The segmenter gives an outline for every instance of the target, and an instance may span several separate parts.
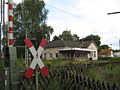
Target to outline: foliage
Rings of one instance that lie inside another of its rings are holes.
[[[120,86],[120,76],[119,78],[120,72],[119,73],[120,69],[120,66],[118,65],[113,64],[109,64],[107,65],[106,65],[102,67],[98,67],[98,66],[91,68],[90,68],[86,70],[85,70],[84,74],[87,75],[88,75],[97,80],[110,82],[114,83],[118,83]]]
[[[61,35],[59,35],[59,36],[61,40],[72,41],[72,36],[71,31],[63,31]]]
[[[72,35],[73,41],[78,41],[79,40],[79,36],[76,34],[74,34]]]
[[[81,63],[81,61],[73,60],[67,60],[61,59],[58,59],[54,60],[43,60],[43,61],[47,66],[51,68],[52,67],[63,66],[68,65],[72,64],[70,65],[74,64]]]
[[[45,4],[43,0],[24,0],[24,2],[17,4],[13,11],[14,17],[13,25],[14,31],[14,46],[22,46],[22,47],[25,46],[24,39],[26,38],[26,31],[28,32],[28,36],[27,37],[29,37],[32,41],[33,42],[32,38],[33,40],[33,37],[36,43],[34,43],[36,47],[38,46],[40,42],[43,37],[49,40],[50,40],[50,36],[53,32],[54,31],[52,27],[47,25],[46,23],[48,11],[49,10],[45,9]],[[5,29],[3,33],[4,35],[2,36],[4,36],[2,40],[3,48],[7,46],[7,30],[8,22],[5,26]],[[17,49],[19,51],[18,53],[20,59],[23,56],[20,54],[24,54],[23,52],[25,48],[21,48],[21,47]]]
[[[99,53],[101,49],[108,49],[109,47],[110,46],[103,44],[105,45],[100,45],[99,49],[98,50]]]
[[[114,50],[112,51],[114,52],[120,52],[120,50],[118,49]]]
[[[4,63],[2,59],[0,57],[0,68],[4,67]]]
[[[53,30],[54,29],[50,26],[46,26],[48,25],[44,22],[46,22],[48,10],[46,8],[45,10],[45,5],[44,1],[36,0],[26,0],[22,3],[19,3],[16,7],[14,11],[14,27],[17,32],[18,32],[15,37],[16,37],[15,44],[18,45],[23,46],[24,44],[23,39],[24,41],[26,30],[27,30],[29,35],[27,36],[30,38],[36,38],[37,41],[35,42],[40,42],[43,37],[48,38],[46,39],[50,40],[50,35],[52,34]]]
[[[103,64],[103,61],[85,61],[88,63],[83,62],[83,64],[81,61],[67,60],[58,59],[56,60],[45,60],[44,62],[46,66],[47,64],[47,69],[49,70],[49,75],[45,77],[44,76],[42,73],[43,72],[37,71],[39,72],[38,75],[39,90],[94,90],[119,90],[120,80],[119,73],[120,75],[119,69],[120,71],[120,66],[116,64],[110,64],[108,60],[106,65],[105,63],[102,67],[101,64]],[[28,81],[24,76],[24,74],[22,74],[23,76],[21,80],[22,83],[21,83],[20,87],[22,87],[22,86],[27,89],[33,90],[34,87],[35,89],[34,77],[35,79],[34,74]],[[20,60],[17,62],[21,62],[24,60]],[[52,68],[52,67],[56,65],[56,67]],[[50,67],[48,67],[49,63],[50,65]],[[99,63],[99,65],[97,64],[95,63]]]
[[[107,45],[102,45],[101,44],[100,49],[108,49],[110,47]]]
[[[3,36],[2,40],[2,44],[3,48],[2,48],[4,52],[5,47],[7,47],[7,38],[8,34],[7,36],[8,32],[7,34],[8,26],[7,28],[8,24],[6,22],[6,25],[4,27]]]
[[[25,67],[24,60],[20,59],[19,58],[16,62],[16,64],[19,70],[25,70],[26,68]]]
[[[99,60],[109,60],[113,57],[99,57]]]
[[[53,38],[53,42],[55,40],[59,40],[72,41],[78,41],[79,40],[79,36],[77,34],[73,34],[72,36],[71,31],[63,30],[65,31],[61,32],[63,33],[58,36],[55,35]]]
[[[98,59],[104,61],[102,60],[106,61],[104,60],[112,62],[115,61],[120,61],[120,57],[102,57]]]
[[[19,59],[23,59],[25,55],[25,47],[16,47],[17,53],[17,58]]]
[[[99,47],[101,43],[100,38],[98,35],[94,35],[92,34],[87,36],[83,39],[89,41],[93,40],[96,44],[98,47]]]
[[[60,40],[59,36],[54,35],[56,36],[53,37],[53,41],[58,40]]]
[[[117,68],[117,65],[109,64],[105,64],[101,67],[97,66],[97,64],[93,63],[94,65],[94,67],[91,63],[91,65],[83,64],[78,63],[78,64],[69,63],[69,65],[61,66],[59,66],[53,69],[54,68],[46,68],[49,70],[49,74],[46,78],[42,73],[39,73],[39,84],[40,90],[119,90],[119,86],[118,85],[120,79],[119,74],[119,68]],[[33,83],[34,81],[34,76],[33,79],[29,79],[29,81],[25,80],[27,79],[22,80],[24,83],[22,83],[23,85],[25,82],[26,81],[28,82],[24,86],[24,87],[28,87],[32,89],[32,87],[34,87],[35,84]],[[49,61],[51,60],[47,61],[53,63],[53,64],[61,61],[62,62],[69,62],[69,59],[68,61],[64,60],[65,61],[61,60],[60,61],[54,60]],[[114,79],[115,78],[115,76],[116,76],[118,80]],[[110,80],[115,80],[115,82],[114,82]],[[116,71],[112,73],[111,71]],[[72,61],[70,62],[74,62],[76,61]],[[108,76],[109,78],[107,81]],[[117,84],[114,83],[118,82]],[[91,61],[93,62],[95,61]],[[114,78],[112,77],[114,76]],[[31,84],[32,82],[32,85]]]
[[[102,64],[106,63],[119,62],[120,61],[120,57],[108,57],[106,58],[94,61],[86,60],[83,61],[79,60],[67,60],[61,59],[47,60],[43,60],[43,61],[45,64],[46,65],[49,67],[53,67],[62,66],[69,65],[78,64],[82,63],[80,64],[92,64],[94,66],[97,64],[104,63]]]

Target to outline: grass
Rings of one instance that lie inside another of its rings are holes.
[[[62,66],[65,65],[63,66],[69,65],[82,63],[83,64],[88,64],[90,63],[94,65],[96,64],[103,63],[110,63],[108,64],[100,67],[96,66],[95,66],[85,70],[85,72],[83,74],[87,75],[95,79],[96,80],[109,82],[113,83],[117,83],[120,87],[120,68],[119,64],[109,64],[112,62],[119,62],[120,60],[120,58],[115,59],[115,57],[112,61],[112,59],[108,60],[103,60],[89,61],[80,61],[74,60],[76,61],[70,60],[60,60],[62,59],[54,60],[48,60],[44,61],[45,65],[47,65],[49,67],[53,67],[53,68],[58,66]]]
[[[59,59],[55,60],[43,60],[43,61],[47,67],[53,68],[59,66],[63,66],[75,64],[82,63],[86,63],[86,61],[82,61],[74,60],[68,60]]]
[[[96,67],[85,70],[84,74],[89,76],[95,79],[96,80],[109,82],[116,83],[120,86],[120,66],[119,65],[109,64],[107,65],[106,65],[102,67]]]
[[[85,64],[93,64],[106,63],[116,62],[120,62],[120,58],[116,58],[118,59],[114,58],[112,61],[112,59],[108,60],[94,60],[96,61],[82,60],[83,61],[79,60],[65,60],[61,59],[47,60],[43,60],[43,62],[44,62],[46,66],[51,67],[61,66],[65,65],[78,64],[80,63]]]

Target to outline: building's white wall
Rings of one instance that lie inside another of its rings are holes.
[[[59,52],[59,49],[68,48],[70,47],[46,48],[46,49],[44,49],[43,53],[42,53],[42,59],[51,60],[52,59],[62,58],[65,57]],[[88,48],[94,50],[93,52],[91,52],[92,58],[93,60],[97,60],[98,59],[98,51],[97,51],[97,47],[95,46],[94,43],[91,43]],[[50,53],[52,53],[52,57],[50,57]],[[56,53],[58,53],[58,57],[56,57]],[[46,53],[46,58],[45,57],[44,53]],[[94,54],[95,54],[95,57],[94,57]],[[95,51],[95,52],[94,51]]]
[[[59,53],[59,49],[62,49],[64,47],[60,47],[58,48],[50,48],[44,49],[44,50],[42,54],[42,59],[51,60],[52,59],[56,59],[61,57],[61,54]],[[50,57],[50,53],[52,53],[52,57]],[[56,57],[56,53],[58,53],[58,57]],[[45,54],[44,53],[46,53],[46,57],[45,59]]]
[[[95,50],[91,52],[91,55],[93,60],[97,60],[98,58],[98,52],[97,47],[93,44],[95,43],[91,43],[88,48],[93,50]],[[94,54],[95,54],[95,55],[94,56]]]
[[[120,52],[116,52],[118,53],[114,53],[114,57],[120,57]]]
[[[113,51],[111,51],[111,55],[108,57],[115,57],[113,55]]]

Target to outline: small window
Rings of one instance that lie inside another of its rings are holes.
[[[96,57],[96,51],[94,51],[94,57]]]
[[[68,52],[67,55],[68,59],[70,56]]]
[[[50,57],[52,57],[52,53],[50,53]]]
[[[58,57],[58,53],[56,53],[56,57]]]
[[[74,56],[74,53],[71,53],[71,58],[75,57]]]
[[[81,55],[82,58],[83,56],[83,54],[79,54]]]

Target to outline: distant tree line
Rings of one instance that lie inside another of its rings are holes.
[[[60,40],[73,41],[77,41],[81,40],[79,36],[77,34],[73,34],[72,36],[71,31],[65,30],[62,32],[63,33],[58,36],[55,35],[53,38],[53,42],[55,40]],[[100,36],[91,34],[92,35],[89,35],[84,38],[81,39],[84,41],[94,41],[98,47],[99,47],[101,43],[100,38]]]
[[[80,38],[79,37],[77,34],[73,34],[72,36],[71,31],[65,30],[62,32],[63,33],[58,36],[55,35],[53,38],[53,41],[57,40],[61,40],[72,41],[79,41]]]

